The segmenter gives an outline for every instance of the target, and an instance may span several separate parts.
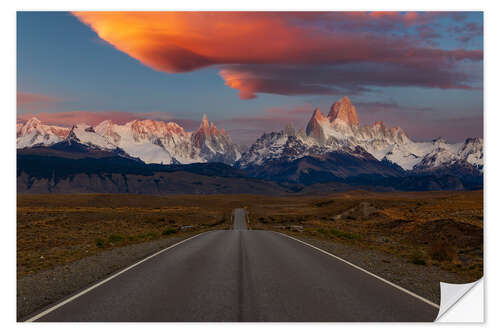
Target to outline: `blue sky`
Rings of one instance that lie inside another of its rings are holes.
[[[106,40],[98,36],[101,18],[91,17],[91,22],[67,12],[19,12],[17,16],[17,66],[18,116],[33,115],[62,114],[75,111],[106,114],[110,112],[136,114],[151,118],[176,120],[189,130],[196,128],[204,112],[219,127],[225,127],[237,143],[249,143],[265,131],[278,130],[291,120],[298,127],[305,126],[315,107],[319,107],[325,115],[332,103],[346,94],[357,108],[361,124],[368,124],[381,119],[389,125],[399,125],[413,138],[421,140],[442,136],[453,142],[474,136],[482,136],[483,94],[483,52],[482,13],[443,13],[434,18],[419,13],[418,19],[408,23],[410,16],[403,13],[381,20],[378,15],[356,16],[316,16],[298,19],[283,15],[289,29],[298,29],[306,36],[321,29],[314,37],[322,41],[338,36],[349,47],[353,36],[371,35],[392,46],[404,38],[415,40],[416,54],[433,51],[421,61],[400,64],[397,55],[389,60],[376,58],[380,51],[374,52],[375,58],[349,59],[349,50],[338,50],[346,53],[347,59],[330,59],[323,55],[327,49],[318,48],[318,56],[310,51],[298,60],[274,57],[272,48],[264,58],[253,59],[237,53],[227,57],[203,56],[208,62],[194,68],[177,68],[167,51],[163,58],[149,58],[130,51],[127,42],[113,35]],[[232,43],[230,37],[209,35],[211,30],[205,28],[207,32],[200,43],[210,44],[218,39]],[[256,36],[255,48],[264,49],[270,44],[259,41],[269,36]],[[170,47],[168,35],[164,35],[161,43],[151,42],[154,47]],[[398,66],[404,66],[410,77],[406,80],[398,75]],[[187,28],[200,26],[192,17],[185,18]],[[255,24],[276,24],[270,18],[260,18]],[[226,85],[235,76],[241,89]],[[380,73],[378,81],[369,76],[374,67]],[[297,49],[293,38],[288,44],[290,54]],[[451,51],[444,61],[436,51]],[[148,31],[140,30],[140,37],[149,41]],[[162,50],[152,47],[148,54],[162,54]],[[237,25],[239,21],[228,18],[227,25]],[[230,71],[231,79],[223,76],[221,70]],[[218,40],[214,47],[223,48]],[[219,16],[216,23],[227,19]],[[315,51],[315,44],[306,46]],[[128,118],[116,117],[118,122]],[[62,117],[60,123],[69,121]],[[191,52],[198,52],[195,45]]]

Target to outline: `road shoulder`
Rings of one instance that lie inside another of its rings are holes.
[[[458,283],[466,283],[463,278],[456,274],[446,271],[434,266],[424,266],[412,264],[398,257],[378,251],[360,248],[352,245],[306,237],[295,233],[289,235],[295,238],[326,251],[385,279],[408,290],[437,304],[440,304],[440,287],[439,282]]]
[[[99,253],[98,255],[86,257],[66,265],[43,271],[22,278],[17,281],[17,320],[20,320],[37,311],[95,283],[132,264],[158,251],[175,244],[191,236],[171,237],[155,241],[126,246]]]

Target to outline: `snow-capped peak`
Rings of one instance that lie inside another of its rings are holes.
[[[87,124],[76,124],[78,125],[73,126],[69,134],[65,140],[67,142],[70,144],[75,142],[89,146],[107,150],[112,150],[118,147],[109,141],[109,140],[97,133],[95,131],[93,127]]]
[[[233,163],[241,157],[239,150],[232,142],[226,131],[222,129],[220,132],[214,124],[214,123],[208,121],[206,114],[204,114],[199,128],[192,136],[192,142],[194,147],[199,150],[199,154],[203,158],[210,160]]]
[[[460,158],[477,167],[482,170],[483,162],[483,138],[468,138],[460,148],[458,154]]]
[[[325,127],[329,125],[328,119],[322,114],[319,108],[317,108],[313,111],[313,115],[307,125],[306,130],[306,135],[314,139],[320,143],[325,143],[327,137]]]
[[[18,122],[17,129],[17,140],[16,144],[17,148],[23,148],[38,145],[42,145],[47,146],[61,141],[68,135],[70,130],[64,127],[43,124],[38,118],[32,117],[23,124]]]
[[[319,109],[315,109],[312,116],[307,125],[305,133],[299,131],[294,140],[290,140],[289,130],[264,135],[243,155],[239,165],[243,167],[247,167],[253,164],[258,165],[273,159],[283,159],[291,160],[307,155],[316,155],[320,153],[349,149],[353,150],[360,147],[379,160],[387,160],[398,165],[406,170],[433,168],[443,164],[455,161],[465,161],[481,169],[483,164],[483,150],[482,139],[469,139],[463,144],[448,144],[444,139],[439,139],[428,142],[413,142],[400,127],[387,127],[382,120],[370,125],[360,126],[356,111],[348,97],[344,97],[333,104],[327,117],[322,114]],[[293,150],[289,147],[293,142]]]
[[[202,119],[202,121],[200,125],[200,128],[207,128],[209,127],[209,123],[206,113],[204,113]]]
[[[121,148],[130,155],[139,158],[148,163],[162,163],[166,164],[175,163],[190,163],[216,161],[222,161],[229,164],[234,163],[240,156],[237,146],[232,143],[230,138],[225,130],[220,130],[204,115],[199,128],[196,132],[188,132],[176,123],[153,120],[134,120],[122,125],[116,125],[109,121],[103,122],[96,127],[96,132]]]
[[[119,148],[130,156],[137,157],[147,163],[158,163],[169,164],[174,163],[221,162],[232,164],[240,158],[241,154],[237,145],[233,144],[227,132],[223,129],[219,130],[213,123],[209,122],[205,113],[198,130],[194,132],[187,132],[175,122],[167,122],[148,119],[131,121],[123,125],[116,124],[109,120],[103,121],[95,127],[85,124],[74,125],[71,129],[55,126],[43,125],[39,119],[33,117],[24,123],[18,123],[16,128],[18,148],[30,147],[36,145],[51,145],[63,140],[69,145],[76,143],[86,145],[97,149],[112,150]]]
[[[41,125],[42,125],[42,123],[38,118],[34,117],[32,117],[26,122],[22,128],[21,133],[23,135],[35,129]]]

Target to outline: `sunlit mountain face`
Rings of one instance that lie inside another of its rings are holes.
[[[53,127],[26,139],[26,144],[55,142],[67,133],[56,132],[57,126],[70,129],[74,124],[87,124],[94,127],[107,120],[113,137],[127,124],[137,120],[135,127],[149,128],[153,122],[174,123],[183,129],[169,129],[175,136],[158,135],[167,149],[152,149],[149,161],[171,161],[175,154],[183,162],[208,160],[193,150],[234,163],[242,152],[265,133],[278,132],[291,122],[297,129],[309,127],[321,136],[320,127],[308,121],[313,109],[329,110],[333,102],[347,96],[356,109],[355,114],[343,111],[317,113],[316,120],[337,118],[364,128],[382,120],[386,128],[399,127],[414,142],[428,142],[440,137],[450,144],[461,144],[468,138],[483,137],[483,18],[480,12],[369,12],[22,12],[18,12],[17,93],[19,122],[24,124],[33,118]],[[203,114],[207,114],[213,123],[213,128],[226,129],[215,133],[210,124],[197,135],[186,134],[198,132]],[[184,144],[182,153],[172,147]],[[413,167],[416,161],[406,164],[405,168]],[[225,156],[221,151],[231,151],[230,157]],[[141,140],[153,138],[145,133]]]
[[[93,127],[86,124],[78,124],[68,128],[42,124],[40,120],[33,118],[24,123],[18,123],[18,148],[43,146],[50,147],[60,142],[83,144],[90,147],[107,151],[119,150],[146,163],[171,164],[180,164],[220,162],[245,170],[262,169],[259,174],[267,174],[269,166],[280,162],[287,166],[292,162],[308,156],[316,158],[324,158],[331,153],[340,153],[347,156],[382,162],[374,167],[380,171],[386,167],[385,163],[393,164],[403,171],[410,172],[437,172],[443,169],[456,168],[476,171],[476,175],[481,175],[483,166],[483,138],[470,138],[460,143],[449,143],[443,138],[421,142],[412,140],[401,127],[387,127],[383,121],[378,121],[371,125],[360,125],[355,107],[347,96],[333,103],[328,114],[324,116],[319,108],[315,108],[305,129],[296,130],[292,124],[284,124],[284,129],[277,132],[265,133],[247,150],[233,143],[231,137],[224,129],[220,130],[204,115],[199,128],[192,132],[185,131],[178,123],[149,120],[134,120],[118,126],[108,119]],[[356,165],[365,163],[358,161],[347,168],[352,168]]]

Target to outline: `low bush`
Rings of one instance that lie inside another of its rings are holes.
[[[330,232],[335,236],[341,238],[353,240],[361,238],[359,234],[350,233],[335,229],[330,229]]]
[[[97,239],[96,242],[96,246],[100,248],[104,247],[104,240],[100,239]]]
[[[169,235],[177,233],[177,229],[173,228],[168,228],[164,230],[163,229],[162,235]]]
[[[452,246],[446,241],[442,239],[439,239],[433,242],[432,242],[429,248],[428,253],[429,251],[429,255],[433,260],[442,261],[451,261],[457,256],[456,251],[453,246]]]
[[[410,260],[410,262],[416,265],[425,265],[427,264],[425,259],[422,254],[419,250],[415,250],[412,254]]]
[[[108,241],[111,243],[117,243],[122,241],[126,238],[122,235],[118,234],[113,234],[108,237]]]

